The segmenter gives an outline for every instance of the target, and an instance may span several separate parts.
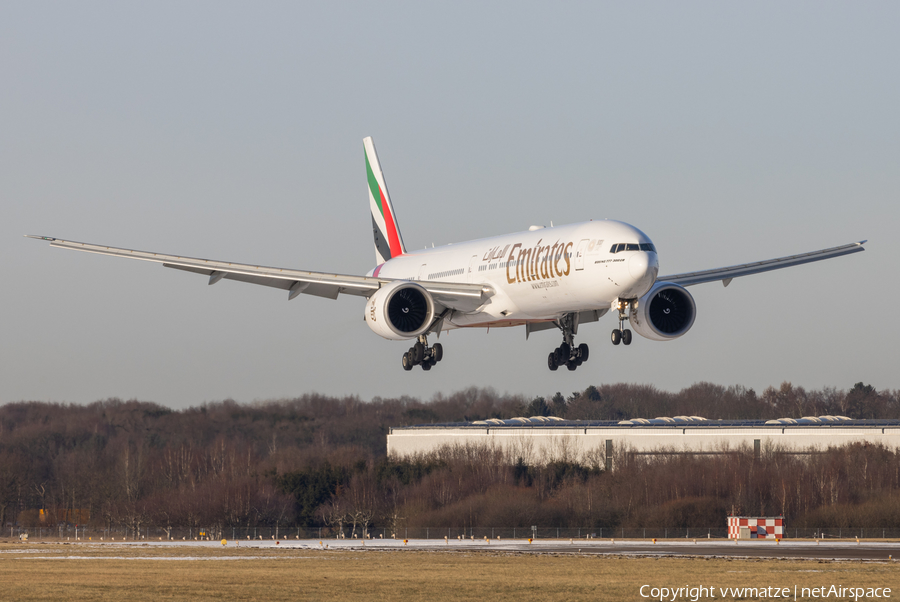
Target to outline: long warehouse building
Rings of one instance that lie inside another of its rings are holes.
[[[542,463],[560,459],[598,464],[611,470],[615,458],[623,453],[641,455],[700,454],[710,455],[752,450],[757,455],[770,452],[806,454],[852,443],[881,444],[891,449],[900,447],[900,420],[855,420],[842,416],[787,418],[775,420],[710,420],[697,416],[683,416],[617,421],[569,421],[554,417],[535,416],[530,418],[494,419],[472,422],[423,425],[391,428],[387,438],[387,452],[390,457],[406,457],[437,451],[447,447],[476,445],[494,448],[530,463]]]

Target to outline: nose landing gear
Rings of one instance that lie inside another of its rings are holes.
[[[560,346],[551,352],[548,357],[548,367],[551,371],[555,371],[561,366],[565,365],[568,370],[573,371],[588,359],[589,353],[589,349],[587,344],[583,343],[576,347],[574,343],[574,336],[577,332],[577,314],[568,314],[558,321],[557,325],[563,333],[563,341]]]
[[[404,370],[408,371],[417,365],[421,365],[423,370],[428,371],[440,361],[442,360],[443,354],[442,344],[436,343],[430,347],[428,345],[426,335],[419,335],[417,343],[402,355],[402,365]]]
[[[635,309],[637,308],[637,300],[621,300],[621,298],[613,308],[618,310],[619,328],[612,331],[611,336],[611,341],[613,345],[618,345],[621,343],[627,346],[631,344],[632,340],[632,331],[624,328],[624,322],[628,319],[626,311],[629,306]]]

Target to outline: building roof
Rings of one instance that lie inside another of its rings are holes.
[[[617,421],[581,420],[567,420],[552,416],[517,417],[508,419],[500,419],[494,418],[469,422],[456,422],[414,425],[392,428],[396,429],[451,428],[538,428],[615,428],[628,429],[637,427],[642,428],[682,428],[688,426],[695,428],[782,428],[786,426],[804,426],[818,428],[840,427],[873,428],[896,427],[900,426],[900,420],[895,419],[873,420],[857,420],[844,416],[833,416],[827,415],[818,417],[784,418],[769,420],[733,420],[709,419],[698,416],[657,417],[649,419],[639,418]]]

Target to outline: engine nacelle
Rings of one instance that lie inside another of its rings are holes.
[[[384,338],[392,340],[402,340],[414,338],[426,332],[434,319],[435,307],[432,295],[420,285],[410,281],[397,280],[383,286],[368,299],[365,309],[365,320],[370,329]]]
[[[696,305],[690,293],[684,288],[676,284],[663,282],[658,282],[639,300],[637,310],[631,309],[629,319],[630,323],[635,332],[652,340],[662,341],[674,339],[683,335],[692,327],[696,314]]]

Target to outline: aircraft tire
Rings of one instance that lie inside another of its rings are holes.
[[[566,366],[569,371],[573,371],[577,369],[578,365],[577,361],[573,360],[566,363]]]
[[[619,329],[614,329],[611,334],[611,340],[613,345],[619,345],[622,339],[622,331],[618,330]]]
[[[571,349],[567,343],[563,342],[558,349],[558,363],[561,364],[566,363],[569,359],[571,355]]]
[[[554,351],[549,354],[548,359],[548,366],[551,371],[555,371],[558,369],[557,356],[557,351]]]
[[[633,332],[628,329],[626,329],[622,331],[622,341],[625,346],[630,345],[632,341],[632,333]]]
[[[443,357],[443,351],[441,343],[435,343],[432,347],[433,352],[433,356],[436,362],[440,362]]]
[[[426,371],[428,371],[432,368],[433,364],[429,361],[426,361],[422,362],[422,369]]]
[[[405,353],[402,357],[402,366],[405,371],[410,371],[414,365],[411,363],[410,353]]]
[[[579,358],[582,362],[587,362],[589,355],[589,346],[585,343],[583,343],[578,346]]]

